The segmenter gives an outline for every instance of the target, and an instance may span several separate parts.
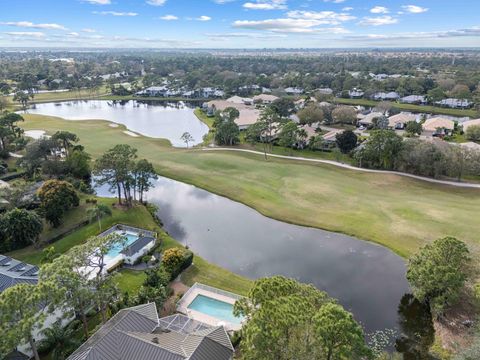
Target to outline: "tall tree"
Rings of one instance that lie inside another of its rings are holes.
[[[181,140],[186,143],[187,148],[189,147],[189,143],[193,142],[194,140],[193,136],[188,132],[184,132],[181,137]]]
[[[158,176],[153,166],[150,162],[145,159],[140,159],[135,165],[133,173],[134,181],[134,197],[138,191],[139,196],[139,201],[143,204],[144,195],[146,191],[147,193],[154,184],[153,181],[158,179]]]
[[[298,127],[296,123],[292,121],[289,121],[282,126],[280,132],[278,136],[280,145],[289,148],[289,152],[291,156],[292,153],[292,148],[296,145],[297,141]]]
[[[17,208],[7,212],[1,216],[0,223],[0,230],[2,231],[6,241],[7,252],[9,251],[25,247],[31,244],[37,246],[39,237],[43,229],[43,223],[41,218],[35,212]]]
[[[0,293],[0,322],[2,325],[0,328],[0,353],[7,354],[16,347],[24,342],[28,342],[32,350],[35,359],[40,360],[34,335],[35,330],[41,328],[47,316],[50,299],[54,293],[49,286],[40,283],[36,285],[28,284],[18,284],[8,288]]]
[[[29,101],[34,98],[34,94],[33,93],[20,90],[21,91],[17,91],[14,95],[13,100],[19,102],[21,105],[23,110],[26,110],[28,106]]]
[[[110,216],[112,215],[112,211],[108,205],[102,204],[98,204],[86,210],[91,222],[94,218],[98,223],[100,232],[101,231],[102,231],[101,219],[105,216]]]
[[[63,216],[68,210],[79,205],[79,198],[73,186],[69,183],[65,181],[55,180],[47,180],[40,188],[37,193],[41,203],[41,207],[45,214],[46,219],[55,227],[57,227],[61,224]]]
[[[361,327],[354,319],[352,314],[348,312],[340,305],[332,303],[324,304],[314,315],[314,327],[318,342],[325,356],[326,360],[341,359],[351,359],[364,357],[367,358],[371,355],[369,349],[365,343],[365,336]]]
[[[65,360],[80,344],[80,343],[75,335],[75,329],[72,325],[63,326],[61,321],[56,321],[49,327],[43,330],[42,332],[45,338],[41,342],[42,347],[46,348],[51,349],[51,356],[52,360]]]
[[[347,154],[351,152],[357,145],[357,140],[358,142],[357,136],[353,131],[349,130],[345,130],[345,131],[336,134],[335,139],[336,137],[336,144],[337,146],[343,154]]]
[[[302,284],[292,279],[288,279],[280,276],[256,280],[247,296],[236,302],[234,306],[234,313],[245,317],[246,321],[241,330],[242,339],[241,346],[242,353],[245,358],[270,360],[309,359],[349,359],[363,356],[367,358],[371,355],[366,346],[361,327],[354,321],[352,315],[336,304],[323,292],[310,285]]]
[[[56,142],[58,142],[63,149],[65,149],[66,155],[68,156],[70,148],[72,147],[74,143],[78,143],[79,139],[76,134],[66,131],[57,131],[52,137],[51,139]]]
[[[109,150],[95,161],[94,174],[98,177],[97,182],[100,185],[107,184],[110,186],[110,190],[116,190],[118,198],[118,203],[122,205],[122,192],[127,205],[131,205],[131,199],[132,171],[135,165],[137,149],[125,144],[117,145]]]
[[[407,274],[407,278],[412,288],[413,293],[418,300],[427,302],[430,306],[434,314],[438,316],[442,315],[445,309],[458,301],[460,294],[469,276],[469,268],[471,260],[467,246],[464,243],[453,237],[445,237],[425,246],[416,254],[409,259]]]

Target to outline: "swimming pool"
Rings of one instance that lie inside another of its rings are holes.
[[[192,302],[188,306],[188,308],[205,314],[220,320],[235,324],[241,324],[242,318],[236,317],[233,314],[233,305],[219,300],[208,297],[204,295],[198,294]]]
[[[121,242],[114,245],[111,248],[106,255],[106,257],[110,258],[114,258],[118,256],[125,248],[132,244],[140,238],[137,234],[129,233],[124,234],[119,232],[117,234],[127,239],[125,243]]]

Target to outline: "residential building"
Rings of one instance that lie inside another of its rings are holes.
[[[400,102],[410,104],[422,104],[422,105],[427,103],[427,100],[425,96],[421,95],[410,95],[408,96],[402,97],[400,100]]]
[[[461,99],[449,98],[448,99],[444,99],[440,101],[435,102],[435,104],[444,107],[455,108],[464,109],[469,108],[474,104],[470,101],[465,99]]]
[[[289,95],[300,95],[304,93],[304,89],[295,87],[289,87],[285,89],[284,88],[285,93]]]
[[[395,92],[377,92],[371,97],[375,100],[380,101],[395,101],[399,99],[401,97]]]
[[[38,274],[39,270],[38,266],[30,265],[26,263],[19,261],[7,256],[0,255],[0,293],[12,286],[23,283],[32,284],[38,284]]]
[[[426,120],[423,124],[423,129],[428,135],[437,136],[441,136],[450,134],[453,132],[455,124],[454,121],[443,117],[434,117]]]
[[[163,97],[165,97],[166,94],[168,90],[169,89],[165,86],[152,86],[147,88],[136,93],[135,95],[140,96]]]
[[[369,127],[373,125],[373,121],[376,117],[377,118],[384,116],[384,114],[380,112],[370,112],[370,113],[366,115],[360,114],[358,115],[358,119],[357,123],[360,127],[361,126]]]
[[[261,94],[253,97],[253,99],[254,103],[269,104],[270,104],[276,100],[279,99],[278,97],[270,94]]]
[[[362,98],[364,95],[364,91],[363,91],[359,89],[353,88],[355,89],[349,90],[348,94],[350,98]]]
[[[480,126],[480,117],[479,119],[475,119],[466,121],[462,123],[463,127],[463,131],[466,132],[470,126]]]
[[[331,95],[333,94],[333,90],[330,88],[319,88],[321,89],[317,89],[316,92],[318,92],[320,94],[327,95]]]
[[[208,359],[223,360],[229,360],[233,359],[234,350],[229,337],[223,326],[211,326],[179,314],[159,319],[155,303],[147,304],[120,310],[70,356],[67,360],[204,360]]]
[[[409,122],[416,121],[417,119],[416,115],[409,113],[405,113],[403,112],[398,114],[391,116],[388,118],[389,122],[389,127],[393,129],[400,130],[404,129],[407,123]]]

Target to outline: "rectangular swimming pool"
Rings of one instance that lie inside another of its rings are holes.
[[[118,235],[122,236],[122,237],[126,238],[126,242],[121,242],[116,244],[112,246],[106,255],[106,257],[110,258],[114,258],[120,254],[124,249],[139,239],[139,236],[135,234],[129,233],[124,234],[119,232]]]
[[[220,320],[235,324],[241,324],[242,318],[236,317],[233,314],[233,305],[201,294],[198,294],[192,302],[188,306],[188,308],[205,314]]]

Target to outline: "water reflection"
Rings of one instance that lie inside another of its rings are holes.
[[[435,359],[429,355],[429,350],[433,344],[435,339],[435,332],[431,313],[428,305],[420,302],[411,294],[405,294],[401,300],[398,309],[399,323],[401,335],[396,341],[395,348],[398,352],[402,354],[404,360],[422,360]]]
[[[164,138],[170,140],[173,146],[182,147],[187,146],[180,138],[184,132],[188,132],[194,137],[194,142],[188,145],[201,143],[204,135],[208,133],[208,127],[193,114],[193,104],[181,102],[121,101],[87,100],[89,101],[73,101],[69,102],[37,104],[27,112],[34,114],[41,114],[61,117],[68,120],[102,119],[125,125],[128,129],[146,136],[157,138]]]
[[[405,279],[405,262],[386,248],[341,234],[288,224],[265,217],[249,207],[186,184],[161,177],[153,188],[147,195],[147,199],[159,206],[159,216],[162,220],[165,228],[174,238],[188,245],[197,253],[206,259],[229,270],[252,279],[279,274],[294,278],[307,283],[311,283],[338,299],[364,326],[367,333],[388,328],[397,329],[397,309],[399,300],[408,290],[408,285]],[[108,195],[102,187],[98,192],[102,195]]]

